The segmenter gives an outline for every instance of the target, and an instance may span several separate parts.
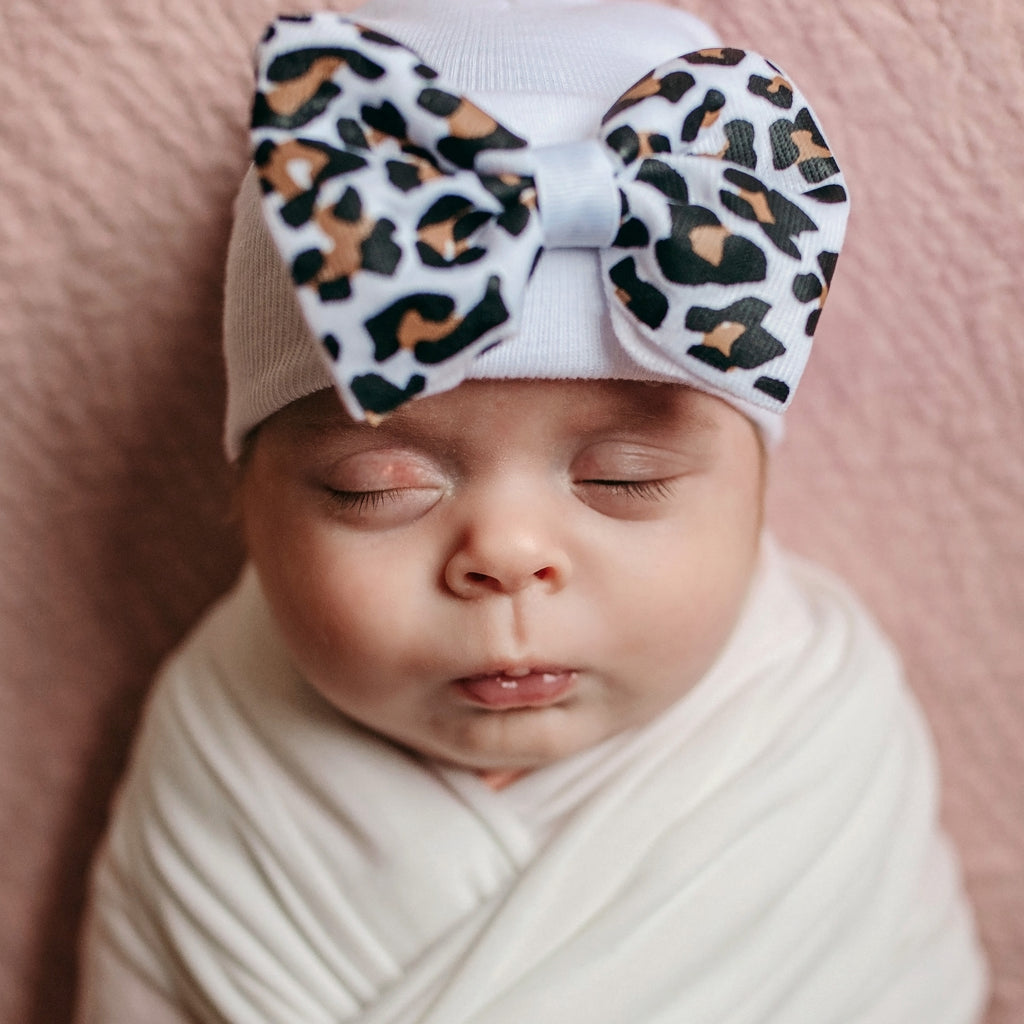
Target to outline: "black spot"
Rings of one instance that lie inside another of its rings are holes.
[[[818,264],[821,269],[826,282],[830,285],[837,265],[839,253],[826,250],[820,253],[817,260]]]
[[[728,146],[723,156],[724,160],[737,164],[752,170],[757,167],[757,155],[754,147],[755,131],[751,122],[744,120],[734,120],[727,123],[724,127],[724,133],[728,142]]]
[[[292,114],[279,114],[272,109],[264,93],[260,90],[255,95],[252,109],[251,128],[268,127],[291,130],[304,126],[323,112],[342,90],[332,82],[326,81],[321,83],[312,97]]]
[[[337,58],[349,67],[356,76],[369,80],[380,78],[385,72],[384,68],[367,58],[357,50],[344,47],[311,47],[283,53],[273,60],[267,70],[267,78],[273,82],[285,82],[300,78],[308,72],[315,62],[325,57]]]
[[[403,297],[366,322],[365,326],[375,345],[374,357],[377,362],[382,362],[399,350],[400,346],[397,334],[403,319],[409,311],[415,311],[427,321],[442,322],[450,316],[455,307],[454,301],[450,296],[432,293],[415,293]]]
[[[639,80],[612,105],[602,118],[602,124],[606,123],[622,111],[654,97],[662,97],[672,103],[676,103],[694,84],[694,77],[685,72],[678,71],[669,73],[658,80],[658,92],[648,95],[629,95],[654,76],[650,74]]]
[[[326,302],[347,300],[351,295],[351,286],[348,277],[340,277],[335,279],[321,282],[317,290],[321,301]]]
[[[458,326],[445,338],[430,342],[419,342],[414,349],[414,354],[420,362],[430,365],[440,363],[472,344],[489,331],[508,320],[509,313],[501,298],[499,277],[491,276],[488,281],[484,295],[479,303],[469,311]]]
[[[531,210],[522,204],[515,204],[507,208],[496,220],[497,224],[514,237],[518,237],[527,226],[531,216]]]
[[[795,276],[792,288],[793,293],[799,302],[804,303],[810,302],[819,298],[823,291],[823,284],[815,274],[809,273]]]
[[[416,374],[410,377],[408,382],[404,388],[400,388],[388,381],[377,373],[369,373],[352,378],[349,386],[355,398],[364,411],[380,414],[388,413],[423,391],[426,381],[422,375]]]
[[[467,212],[474,209],[472,202],[466,197],[455,194],[445,194],[433,202],[417,223],[418,230],[462,216]]]
[[[636,180],[652,186],[675,203],[685,204],[689,202],[688,188],[685,180],[680,174],[667,164],[654,158],[648,158],[642,162],[636,176]]]
[[[477,155],[484,150],[501,149],[517,149],[527,146],[525,141],[502,126],[498,125],[488,136],[477,138],[460,138],[452,136],[441,138],[437,144],[437,150],[442,156],[456,166],[465,169],[472,168]]]
[[[706,94],[702,104],[690,112],[684,121],[680,137],[681,141],[689,143],[696,139],[707,115],[722,109],[725,104],[725,97],[719,90],[711,89]]]
[[[707,65],[736,66],[745,58],[746,52],[740,49],[730,48],[699,50],[685,55],[683,59],[693,65]]]
[[[675,104],[695,83],[693,76],[685,72],[678,71],[669,73],[660,80],[658,95]]]
[[[769,136],[772,144],[774,165],[777,170],[785,169],[796,163],[804,179],[815,184],[839,172],[838,163],[831,157],[816,156],[800,160],[800,149],[793,140],[794,132],[808,132],[814,145],[823,149],[827,148],[823,136],[808,110],[804,107],[793,121],[781,119],[770,125]]]
[[[847,199],[847,193],[843,186],[836,184],[825,185],[808,191],[803,194],[809,198],[823,203],[834,204],[845,202]]]
[[[362,204],[359,195],[354,188],[348,187],[333,208],[332,213],[337,219],[352,223],[358,222],[362,215]]]
[[[417,224],[418,231],[436,224],[452,221],[451,235],[454,242],[463,241],[471,236],[478,228],[491,219],[491,214],[486,211],[477,209],[470,200],[460,195],[449,194],[441,197],[430,206]],[[467,249],[450,258],[423,241],[418,241],[417,249],[424,264],[435,267],[445,267],[473,262],[485,255],[486,250],[476,247]]]
[[[506,321],[509,315],[500,295],[500,281],[493,275],[489,280],[483,298],[456,325],[448,335],[435,341],[419,341],[412,347],[418,361],[427,364],[440,363],[475,342],[488,331]],[[417,293],[402,298],[366,322],[365,326],[375,345],[375,359],[379,362],[388,358],[399,349],[398,331],[406,314],[415,310],[424,320],[439,323],[449,319],[455,307],[454,300],[448,295],[432,293]]]
[[[767,302],[753,297],[738,300],[721,310],[704,307],[693,307],[687,313],[685,326],[690,330],[709,335],[723,323],[738,324],[746,328],[732,343],[728,354],[713,345],[697,344],[690,347],[688,353],[706,363],[724,371],[735,367],[749,369],[759,366],[785,353],[786,349],[781,342],[761,326],[761,322],[771,307]]]
[[[297,139],[302,146],[323,154],[327,158],[323,166],[313,179],[311,188],[285,202],[280,209],[281,218],[291,226],[298,227],[310,219],[321,184],[328,179],[342,175],[366,166],[366,161],[358,155],[334,148],[323,143],[302,139]],[[268,140],[259,145],[254,154],[254,160],[258,168],[264,167],[270,162],[277,147]],[[261,184],[265,194],[273,190],[273,186],[261,176]]]
[[[339,137],[344,144],[362,149],[369,149],[370,145],[359,123],[352,118],[339,118],[335,125]]]
[[[402,255],[400,247],[391,239],[396,225],[388,219],[381,219],[374,226],[370,234],[360,245],[362,267],[365,270],[383,275],[390,276],[399,264]]]
[[[328,334],[322,339],[322,344],[332,361],[336,361],[340,358],[341,350],[341,345],[334,334]]]
[[[758,75],[751,75],[748,81],[748,90],[751,94],[767,100],[774,106],[787,110],[791,108],[793,101],[793,94],[791,88],[780,83],[772,90],[772,80]]]
[[[447,118],[454,114],[462,101],[459,96],[434,88],[425,88],[420,94],[417,100],[418,105],[428,112],[440,117]]]
[[[407,136],[407,125],[405,119],[394,105],[389,101],[384,101],[379,108],[365,105],[361,109],[361,115],[366,124],[385,135],[401,140]]]
[[[660,326],[668,312],[668,302],[664,295],[654,286],[638,278],[634,257],[627,257],[609,269],[609,277],[620,293],[618,297],[632,314],[641,322],[654,329]]]
[[[312,215],[317,195],[316,189],[311,189],[282,204],[279,212],[282,219],[292,227],[298,227],[308,222]]]
[[[535,187],[535,182],[532,176],[516,176],[510,179],[492,175],[481,175],[480,180],[488,192],[501,203],[503,210],[496,219],[496,223],[513,236],[518,237],[527,226],[533,211],[522,202],[523,194]]]
[[[759,194],[764,197],[764,202],[771,216],[770,220],[759,220],[755,207],[744,197],[722,190],[718,195],[725,207],[738,216],[758,224],[765,234],[780,251],[795,259],[800,259],[800,251],[794,240],[799,234],[817,230],[817,224],[797,206],[777,191],[770,190],[757,178],[736,169],[727,169],[724,176],[729,183],[748,193]]]
[[[732,284],[765,280],[767,261],[761,248],[743,236],[729,234],[724,238],[721,261],[716,265],[697,253],[693,248],[692,235],[697,228],[721,228],[721,222],[711,210],[695,205],[684,206],[670,206],[669,211],[672,223],[672,233],[669,238],[659,240],[655,245],[655,255],[660,268],[667,279],[676,283],[691,284]]]
[[[406,49],[403,45],[392,38],[382,33],[361,25],[357,27],[361,36],[368,41],[372,42],[385,46],[396,47]]]
[[[640,247],[648,245],[650,241],[650,234],[645,224],[639,218],[630,218],[622,223],[612,244],[616,247],[622,248],[633,247]]]
[[[385,164],[390,183],[401,191],[407,193],[420,186],[422,182],[418,168],[412,164],[396,160],[390,160]]]
[[[785,403],[789,397],[790,389],[788,385],[783,381],[765,376],[761,376],[754,382],[753,387],[758,390],[781,403]]]
[[[436,157],[432,152],[425,148],[406,141],[401,147],[402,152],[407,155],[420,160],[438,170],[440,169]]]
[[[639,154],[640,146],[639,137],[634,129],[627,124],[612,131],[605,139],[608,146],[620,156],[626,166],[634,162]]]
[[[292,276],[295,283],[300,286],[308,283],[315,278],[322,268],[324,261],[323,254],[317,249],[309,249],[298,254],[295,258],[292,265]]]

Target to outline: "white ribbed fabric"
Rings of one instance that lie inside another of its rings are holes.
[[[930,743],[890,648],[849,592],[830,577],[770,549],[740,621],[714,668],[688,695],[653,721],[530,774],[496,794],[465,770],[431,766],[348,721],[318,697],[292,666],[251,569],[168,664],[156,686],[95,874],[77,1024],[564,1024],[978,1024],[986,975],[953,855],[936,822],[936,775]]]
[[[690,14],[665,6],[634,2],[603,3],[598,0],[371,0],[353,15],[360,21],[402,42],[461,86],[466,94],[511,130],[527,137],[535,147],[593,138],[604,112],[625,90],[657,64],[681,54],[719,43],[711,29]],[[259,208],[259,190],[250,172],[239,193],[227,265],[224,332],[228,387],[225,446],[230,459],[238,457],[242,440],[251,429],[288,403],[332,384],[317,346],[313,341]],[[475,361],[470,377],[502,378],[675,380],[676,374],[662,375],[633,363],[614,338],[600,284],[596,251],[550,250],[545,252],[527,290],[520,332],[514,343],[497,346]]]

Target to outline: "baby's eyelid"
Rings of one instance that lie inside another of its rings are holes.
[[[371,502],[381,502],[389,500],[396,500],[404,495],[413,496],[420,492],[440,492],[444,489],[438,484],[424,484],[426,483],[376,488],[341,488],[325,484],[325,488],[331,495],[344,500]]]
[[[446,476],[436,465],[420,458],[393,454],[389,452],[370,452],[357,455],[331,466],[323,467],[317,474],[321,482],[330,489],[345,493],[366,493],[371,492],[431,490],[444,488]]]

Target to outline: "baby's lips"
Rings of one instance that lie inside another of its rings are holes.
[[[543,707],[556,703],[568,695],[575,686],[577,678],[577,670],[555,667],[524,667],[504,669],[496,672],[479,674],[455,680],[456,687],[474,703],[482,707],[499,710],[520,708]]]

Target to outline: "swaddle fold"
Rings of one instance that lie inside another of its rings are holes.
[[[984,993],[984,969],[953,856],[936,823],[936,772],[928,737],[887,642],[845,587],[768,545],[739,624],[715,665],[691,692],[656,720],[493,792],[467,771],[431,764],[356,726],[320,698],[296,672],[277,634],[251,569],[166,666],[158,682],[95,874],[80,1024],[121,1022],[125,984],[181,1009],[181,1020],[241,1024],[553,1024],[571,1020],[605,1024],[968,1024],[977,1020]]]

